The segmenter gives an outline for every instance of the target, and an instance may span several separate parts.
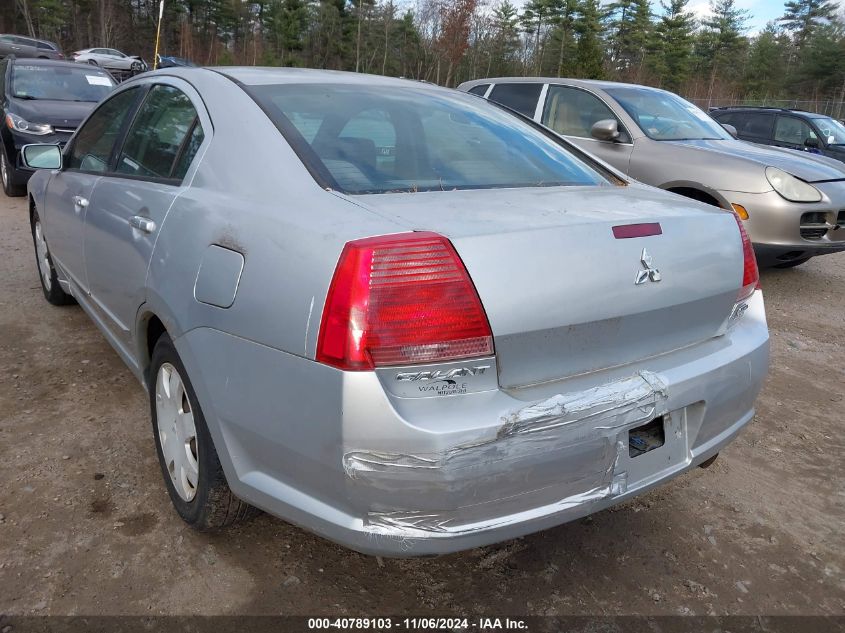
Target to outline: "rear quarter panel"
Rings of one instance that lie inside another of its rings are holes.
[[[364,210],[319,187],[269,119],[239,87],[219,74],[203,71],[197,85],[213,123],[213,136],[190,184],[177,198],[163,224],[152,258],[147,280],[148,298],[138,316],[139,328],[150,314],[156,314],[175,338],[194,328],[212,328],[289,353],[312,358],[324,300],[341,249],[348,240],[369,235],[407,230]],[[197,302],[194,289],[202,258],[211,244],[242,254],[244,262],[234,302],[228,309]],[[138,338],[139,354],[145,353],[143,336]],[[237,123],[231,116],[237,111]]]

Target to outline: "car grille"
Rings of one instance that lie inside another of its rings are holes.
[[[825,236],[829,230],[834,228],[834,225],[828,223],[828,212],[808,212],[801,215],[800,228],[800,234],[803,239],[810,240],[818,240]],[[844,212],[840,212],[840,217],[844,217]]]
[[[845,228],[845,209],[844,209],[840,211],[839,211],[837,219],[837,225],[841,228]]]

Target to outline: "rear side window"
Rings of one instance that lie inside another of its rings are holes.
[[[469,93],[480,96],[484,96],[489,88],[490,84],[482,84],[475,86],[468,90]]]
[[[774,115],[762,112],[735,112],[718,116],[718,122],[732,125],[736,128],[739,136],[751,140],[758,140],[764,142],[769,142],[772,137],[772,131],[774,120]]]
[[[71,151],[68,168],[91,172],[102,173],[107,171],[111,154],[122,127],[133,107],[138,96],[138,88],[132,88],[119,93],[102,104],[77,132]]]
[[[202,140],[197,141],[197,134],[202,135],[197,113],[190,99],[180,90],[172,86],[156,85],[148,93],[128,131],[115,168],[116,173],[152,179],[165,179],[180,178],[175,171],[183,149],[195,152]],[[180,169],[187,170],[187,164],[181,163]],[[194,143],[188,142],[193,135]]]
[[[499,84],[495,85],[489,97],[489,99],[512,109],[530,118],[533,118],[542,88],[542,84],[526,83],[511,83],[509,84]]]
[[[455,189],[610,184],[604,176],[568,151],[547,134],[484,101],[460,92],[401,86],[326,84],[251,85],[247,90],[264,109],[320,184],[352,194],[425,191]]]
[[[42,50],[55,51],[55,47],[54,47],[47,43],[43,42],[38,42],[37,44],[37,48]]]

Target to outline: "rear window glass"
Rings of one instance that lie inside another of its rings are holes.
[[[98,102],[111,92],[115,84],[111,77],[105,72],[86,65],[76,68],[70,65],[38,65],[14,64],[12,72],[11,92],[14,97],[24,99],[37,99],[67,101]]]
[[[278,126],[314,176],[333,188],[356,194],[457,189],[610,184],[605,177],[542,132],[494,106],[463,93],[426,88],[403,87],[297,84],[251,86],[247,88]]]
[[[542,88],[542,84],[524,83],[513,83],[509,84],[499,84],[495,85],[488,99],[506,106],[530,118],[533,118]]]

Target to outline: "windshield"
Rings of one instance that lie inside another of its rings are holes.
[[[13,97],[25,99],[35,99],[71,101],[98,102],[114,88],[114,82],[108,74],[103,71],[86,66],[77,68],[63,65],[33,65],[14,64],[11,87]]]
[[[488,188],[610,184],[606,178],[545,134],[498,107],[466,94],[417,86],[408,81],[407,87],[327,84],[292,84],[251,86],[248,90],[274,121],[311,172],[330,186],[352,194]]]
[[[695,105],[671,93],[656,90],[631,87],[605,89],[637,123],[644,133],[651,139],[661,141],[690,140],[728,140],[732,138],[721,126]]]
[[[845,145],[845,125],[829,117],[820,117],[812,119],[821,133],[828,145]]]

